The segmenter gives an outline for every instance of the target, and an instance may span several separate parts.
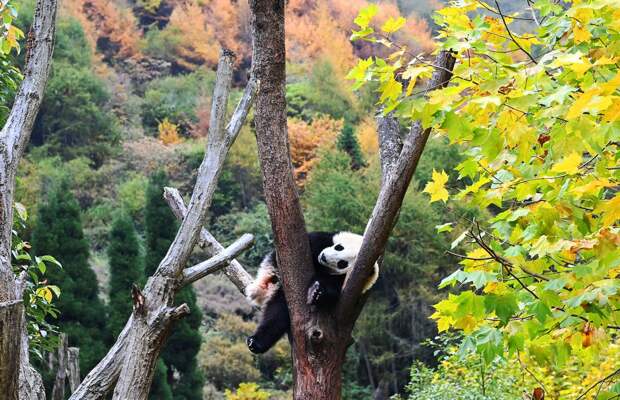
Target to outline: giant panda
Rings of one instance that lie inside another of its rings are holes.
[[[334,307],[338,301],[342,287],[353,267],[358,253],[361,247],[363,236],[349,232],[314,232],[308,233],[313,263],[314,274],[307,292],[307,303],[322,309],[329,309]],[[290,328],[290,320],[289,313],[280,279],[274,250],[265,256],[258,269],[255,280],[246,289],[245,294],[249,301],[262,308],[263,314],[255,333],[246,339],[249,350],[258,354],[268,351]],[[373,273],[363,288],[364,293],[374,285],[378,277],[378,265],[375,263]]]

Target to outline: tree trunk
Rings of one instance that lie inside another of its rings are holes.
[[[15,178],[18,164],[27,144],[41,101],[51,66],[57,6],[56,0],[38,0],[36,7],[26,49],[26,60],[23,70],[24,76],[5,124],[0,133],[0,392],[4,398],[11,400],[18,398],[32,400],[39,399],[44,396],[40,376],[29,364],[27,344],[28,340],[22,301],[22,284],[16,281],[11,262],[11,251]]]
[[[340,400],[342,366],[350,340],[350,328],[338,326],[332,315],[322,315],[306,304],[306,294],[313,272],[309,243],[293,173],[288,140],[285,89],[286,76],[284,0],[251,0],[253,39],[253,72],[260,83],[255,106],[255,120],[259,157],[261,164],[265,197],[273,229],[279,271],[281,276],[291,319],[291,338],[294,378],[294,400]]]
[[[23,303],[19,300],[8,302],[0,303],[0,332],[3,332],[0,336],[0,387],[3,394],[9,400],[18,400],[18,383],[20,359],[20,348],[21,332],[23,313]]]
[[[423,130],[420,123],[415,123],[403,144],[400,140],[397,120],[391,120],[381,125],[381,135],[385,142],[380,152],[384,169],[381,192],[365,234],[363,245],[350,278],[345,286],[337,309],[330,312],[319,311],[306,304],[306,295],[313,272],[310,252],[304,220],[294,179],[288,139],[285,90],[286,76],[284,0],[250,0],[252,17],[253,57],[253,73],[261,84],[256,100],[255,125],[265,198],[271,220],[279,270],[291,319],[291,341],[294,375],[294,400],[338,400],[341,396],[341,374],[347,347],[352,343],[351,332],[365,299],[361,292],[374,264],[383,251],[429,133],[430,129]],[[439,87],[448,83],[452,64],[444,72],[435,74],[431,82]],[[454,60],[442,51],[438,66]]]

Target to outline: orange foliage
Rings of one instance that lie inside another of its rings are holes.
[[[96,42],[105,39],[110,42],[108,48],[113,49],[113,57],[123,58],[139,56],[139,52],[138,41],[141,36],[137,28],[137,24],[134,16],[130,10],[123,10],[116,3],[105,0],[63,0],[63,11],[74,17],[80,22],[93,49],[96,48]]]
[[[376,124],[375,120],[371,117],[367,117],[362,120],[357,128],[357,135],[361,150],[363,154],[366,158],[370,158],[377,153],[379,148],[377,135],[376,128]]]
[[[342,78],[354,64],[356,57],[366,57],[377,52],[370,43],[360,42],[353,44],[349,41],[351,30],[355,28],[353,21],[360,9],[371,3],[367,0],[334,0],[324,1],[302,0],[289,0],[286,9],[286,30],[287,57],[289,62],[308,66],[318,59],[329,61]],[[174,27],[183,33],[184,41],[184,57],[190,60],[203,60],[213,67],[217,61],[217,48],[222,45],[235,51],[238,63],[249,64],[251,53],[250,13],[247,1],[229,0],[203,0],[196,3],[176,7],[170,19],[170,28]],[[396,34],[396,41],[407,46],[411,52],[431,51],[433,47],[430,31],[425,21],[410,14],[404,28]],[[378,25],[391,17],[399,17],[400,13],[396,4],[391,2],[381,2],[376,20]]]
[[[288,130],[290,145],[291,157],[294,168],[294,174],[298,185],[303,186],[307,174],[318,160],[317,156],[320,148],[334,145],[337,136],[342,129],[343,123],[341,120],[334,120],[328,117],[315,118],[311,124],[308,124],[304,121],[292,118],[288,120]]]
[[[213,27],[214,36],[218,43],[225,47],[234,51],[237,56],[237,62],[239,63],[243,60],[249,60],[251,53],[251,37],[250,14],[249,5],[247,1],[215,0],[206,0],[201,3],[203,6],[203,11],[208,25]]]
[[[181,139],[178,133],[178,126],[170,121],[165,117],[164,120],[159,123],[158,126],[159,139],[164,145],[177,144],[181,142]]]
[[[180,33],[183,39],[176,49],[179,58],[176,63],[189,70],[194,70],[199,65],[205,63],[211,67],[216,65],[218,60],[220,47],[216,40],[213,27],[209,25],[206,16],[202,11],[202,8],[196,4],[187,4],[177,6],[171,14],[168,26],[166,28]]]
[[[355,63],[357,57],[365,58],[373,54],[385,56],[385,48],[361,41],[352,43],[348,40],[352,29],[357,29],[353,21],[360,9],[370,4],[370,0],[289,0],[286,9],[287,58],[290,63],[301,66],[302,72],[308,72],[315,61],[324,60],[331,64],[341,79]],[[183,68],[191,71],[204,64],[211,68],[216,66],[221,46],[231,49],[237,54],[237,64],[249,68],[251,55],[251,31],[248,1],[232,0],[166,0],[174,8],[165,29],[182,39],[174,45],[178,64]],[[80,20],[93,47],[99,41],[109,41],[103,56],[117,58],[140,57],[139,44],[142,34],[130,9],[110,0],[63,0],[63,10]],[[430,51],[433,47],[430,31],[425,21],[412,14],[408,17],[406,26],[395,34],[394,41],[405,46],[413,53]],[[395,1],[385,0],[380,3],[379,12],[375,19],[376,25],[380,25],[390,17],[399,17],[400,13]],[[431,7],[434,0],[425,0]]]
[[[328,2],[316,2],[317,4],[301,13],[301,7],[295,7],[297,2],[291,1],[287,9],[286,37],[287,47],[287,58],[294,63],[309,64],[318,59],[327,60],[333,65],[337,73],[342,77],[356,63],[352,45],[348,38],[348,32],[344,31],[337,21],[333,18]]]
[[[347,60],[351,45],[339,48],[342,39],[348,41],[351,31],[358,28],[353,22],[360,9],[370,5],[369,0],[331,0],[323,2],[318,2],[307,0],[290,0],[287,9],[287,35],[304,37],[304,35],[313,36],[329,36],[323,43],[317,41],[321,45],[336,49],[336,53],[344,53],[343,57]],[[415,53],[432,51],[434,46],[430,30],[425,20],[421,19],[412,13],[408,16],[406,25],[394,37],[395,42],[407,46],[408,50]],[[380,26],[390,17],[396,18],[401,16],[399,9],[395,2],[384,1],[380,4],[378,14],[373,19],[375,25]],[[384,46],[374,48],[371,43],[360,41],[353,43],[352,50],[356,56],[366,58],[372,55],[380,54],[386,50]],[[321,8],[329,11],[330,23],[320,21],[326,17],[321,12]],[[306,15],[309,19],[309,27],[298,23],[296,19],[303,19]],[[326,27],[329,34],[325,35],[322,34]],[[301,34],[295,34],[297,29],[301,30]],[[292,61],[303,61],[302,57]],[[287,43],[290,47],[289,38],[287,38]],[[337,66],[342,63],[332,63]],[[329,49],[330,53],[335,53]]]

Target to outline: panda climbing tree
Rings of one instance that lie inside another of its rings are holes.
[[[307,304],[329,311],[335,309],[344,283],[351,272],[364,238],[360,235],[348,232],[312,232],[308,234],[312,258],[312,270],[313,276],[307,292]],[[264,258],[258,270],[254,282],[246,288],[246,295],[251,302],[262,309],[262,317],[255,333],[247,339],[248,348],[255,353],[263,353],[269,350],[283,335],[289,331],[290,325],[289,311],[286,302],[278,271],[275,249]],[[364,286],[362,293],[370,289],[377,280],[379,271],[378,264],[374,263],[373,273]]]

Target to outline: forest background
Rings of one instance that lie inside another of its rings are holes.
[[[234,86],[241,89],[248,80],[251,44],[248,3],[234,0],[113,0],[63,0],[61,4],[52,72],[26,155],[20,166],[15,200],[28,209],[21,214],[20,237],[32,245],[34,254],[52,254],[64,267],[48,266],[44,272],[54,293],[58,319],[36,326],[42,351],[54,347],[56,330],[68,333],[70,345],[80,347],[80,368],[84,376],[104,355],[131,312],[130,283],[143,281],[155,269],[176,233],[176,221],[161,197],[163,187],[170,185],[186,193],[192,188],[209,126],[210,97],[220,46],[233,50],[237,56]],[[454,353],[459,336],[437,335],[432,306],[445,296],[436,288],[442,278],[456,270],[460,259],[449,253],[459,246],[455,236],[437,234],[446,220],[474,221],[481,212],[458,201],[429,203],[422,191],[434,178],[434,169],[448,170],[450,184],[457,187],[455,167],[465,159],[457,146],[447,146],[447,141],[436,136],[429,141],[383,258],[381,278],[356,326],[345,370],[344,399],[382,398],[416,392],[415,398],[519,398],[523,389],[537,387],[536,376],[543,376],[558,395],[576,390],[572,385],[585,385],[578,373],[572,381],[542,367],[527,377],[519,366],[500,362],[491,369],[473,355],[461,359]],[[361,60],[385,51],[380,44],[349,40],[357,14],[371,3],[365,0],[289,1],[287,7],[287,96],[291,153],[309,230],[350,230],[361,234],[372,209],[381,180],[376,129],[376,87],[369,85],[354,92],[346,74]],[[153,399],[235,399],[288,398],[292,380],[288,345],[284,339],[267,355],[256,357],[247,350],[244,338],[254,330],[258,314],[225,277],[215,277],[183,290],[177,301],[188,303],[193,313],[178,324],[159,361],[151,395]],[[271,249],[271,228],[265,206],[252,124],[246,125],[231,150],[210,211],[209,228],[226,245],[244,231],[256,234],[256,244],[239,259],[254,273],[263,255]],[[438,27],[430,16],[445,4],[438,0],[378,1],[377,23],[406,16],[406,25],[392,38],[416,54],[434,51],[433,37]],[[16,26],[27,32],[32,19],[33,1],[19,0]],[[523,8],[522,0],[500,1],[506,13]],[[54,378],[41,352],[38,364],[48,383]],[[590,381],[607,371],[603,367]],[[7,111],[0,107],[0,119]],[[15,61],[23,63],[23,53]]]

